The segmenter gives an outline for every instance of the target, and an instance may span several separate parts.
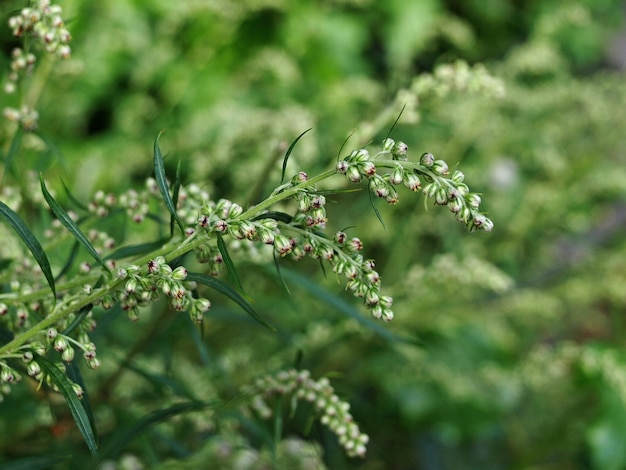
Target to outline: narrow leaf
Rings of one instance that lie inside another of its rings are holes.
[[[226,296],[235,302],[247,313],[255,320],[272,330],[275,331],[275,328],[270,324],[261,318],[248,302],[235,290],[231,286],[216,278],[199,273],[188,273],[187,278],[188,281],[193,281],[207,286]]]
[[[94,442],[98,442],[97,431],[89,397],[86,386],[76,360],[75,360],[66,365],[66,370],[68,379],[77,384],[83,389],[83,395],[80,402],[86,414],[90,424],[90,428],[93,430]]]
[[[49,261],[41,245],[25,223],[15,212],[6,205],[0,201],[0,214],[9,224],[25,244],[34,257],[41,269],[56,299],[56,295],[55,282],[52,273]]]
[[[146,254],[162,246],[167,242],[167,239],[156,240],[156,241],[122,247],[116,250],[112,253],[105,257],[105,259],[121,259],[141,255]]]
[[[217,246],[221,254],[231,279],[237,288],[240,292],[244,293],[244,290],[234,264],[229,254],[225,243],[223,238],[221,234],[217,233]]]
[[[89,209],[83,204],[75,197],[73,195],[67,186],[63,179],[60,179],[66,194],[69,200],[79,208],[85,211]]]
[[[355,130],[354,128],[346,138],[342,144],[338,152],[337,157],[337,162],[339,162],[343,149],[349,140],[355,132]]]
[[[289,224],[293,220],[293,216],[283,212],[274,211],[270,211],[262,214],[253,218],[252,220],[255,221],[266,219],[271,219],[275,220]]]
[[[74,262],[78,254],[80,247],[80,243],[76,240],[72,247],[70,254],[66,262],[57,275],[55,279],[57,281],[61,279],[70,269]]]
[[[98,453],[98,448],[94,432],[92,428],[90,419],[81,401],[76,394],[68,377],[52,362],[42,356],[36,356],[35,360],[52,381],[58,388],[65,399],[69,407],[74,420],[86,443],[92,455],[97,457]]]
[[[23,132],[21,127],[19,127],[16,132],[14,136],[4,162],[5,167],[13,174],[15,174],[15,172],[12,165],[14,160],[15,156],[19,150],[21,144],[22,136]]]
[[[39,456],[32,456],[19,459],[13,459],[8,462],[3,462],[0,466],[0,470],[48,470],[52,468],[61,468],[56,466],[62,463],[66,463],[70,457],[69,455],[62,456],[46,455]]]
[[[282,274],[279,262],[277,256],[276,252],[274,251],[273,253],[273,257],[276,271],[277,275],[282,286],[288,295],[291,296],[291,292]]]
[[[107,459],[116,457],[127,448],[128,444],[147,430],[154,425],[168,420],[183,413],[200,410],[217,406],[216,402],[212,403],[198,402],[187,402],[177,404],[167,408],[155,411],[134,422],[132,426],[119,430],[109,438],[102,452],[102,457]]]
[[[47,189],[42,175],[40,173],[40,182],[43,195],[53,213],[74,237],[101,266],[108,272],[109,268],[97,252],[86,236],[82,232],[76,224],[52,196]]]
[[[406,104],[404,104],[396,119],[393,124],[389,130],[385,140],[390,136],[393,130],[397,124],[404,111],[406,107]]]
[[[311,127],[300,134],[292,143],[288,149],[283,160],[281,178],[280,184],[282,184],[284,180],[287,164],[289,158],[298,141],[307,133],[311,130],[313,129]]]
[[[380,325],[381,324],[366,316],[352,305],[342,298],[324,288],[309,278],[301,274],[289,269],[283,268],[283,274],[292,284],[296,284],[308,291],[314,298],[326,304],[332,309],[337,311],[355,320],[382,338],[390,342],[414,343],[414,339],[405,338],[397,335]]]
[[[380,213],[375,204],[372,191],[370,190],[368,191],[370,203],[375,214],[385,231],[388,231],[381,214]]]
[[[182,222],[179,218],[176,211],[175,205],[170,194],[165,172],[164,161],[158,142],[162,132],[160,132],[154,142],[154,155],[153,162],[156,182],[159,188],[165,204],[172,217],[177,223],[184,235],[184,226]]]
[[[172,194],[173,204],[175,208],[178,204],[178,200],[181,184],[181,162],[182,161],[178,160],[175,179],[172,190]],[[173,216],[170,219],[170,237],[172,237],[174,233],[174,226],[175,220]]]

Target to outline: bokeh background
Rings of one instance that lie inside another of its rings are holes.
[[[306,406],[284,422],[277,468],[446,469],[626,469],[626,156],[626,91],[623,28],[624,2],[613,0],[385,0],[106,0],[59,0],[73,38],[71,60],[56,62],[39,78],[39,130],[25,137],[19,167],[40,172],[58,189],[62,178],[76,199],[86,201],[99,189],[116,193],[141,186],[152,171],[151,146],[159,130],[170,175],[180,159],[184,182],[200,183],[215,199],[226,197],[245,205],[264,198],[279,181],[282,158],[291,141],[309,127],[290,158],[289,170],[315,174],[332,166],[344,141],[355,130],[342,152],[384,139],[403,105],[404,112],[390,137],[407,142],[412,160],[427,151],[461,169],[496,227],[492,233],[470,233],[443,208],[424,207],[422,196],[405,191],[394,208],[378,204],[388,230],[381,226],[364,191],[333,196],[329,204],[329,232],[352,226],[381,271],[384,292],[394,297],[395,320],[389,324],[374,323],[329,272],[326,278],[316,263],[281,261],[291,297],[276,278],[272,260],[232,256],[256,308],[280,330],[276,334],[261,328],[216,293],[202,334],[186,319],[156,307],[131,326],[121,311],[97,313],[99,327],[94,336],[103,366],[84,374],[102,439],[186,398],[219,399],[223,404],[214,410],[182,414],[143,429],[108,456],[114,468],[271,468],[270,448],[274,423],[241,415],[230,402],[258,375],[298,365],[318,377],[327,375],[371,440],[365,459],[348,459],[330,432],[308,421]],[[40,396],[31,385],[23,384],[0,405],[0,455],[7,461],[28,456],[72,454],[76,459],[62,465],[77,466],[86,451],[63,404]],[[1,65],[6,69],[14,42],[6,23],[27,2],[3,0],[0,4]],[[154,225],[121,228],[113,220],[109,229],[127,242],[158,238]],[[473,88],[465,85],[479,62],[502,83]],[[6,125],[0,134],[3,150],[11,143]],[[11,96],[1,95],[3,105],[15,105]]]

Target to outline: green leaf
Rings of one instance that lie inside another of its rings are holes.
[[[0,201],[0,214],[9,224],[25,244],[34,257],[41,269],[50,287],[55,298],[56,298],[55,282],[52,273],[49,261],[41,245],[25,223],[15,212],[6,205]]]
[[[153,162],[156,182],[159,188],[165,204],[169,212],[180,228],[182,233],[184,234],[184,226],[182,222],[179,218],[176,211],[175,205],[170,194],[165,172],[164,161],[158,142],[162,132],[162,130],[157,136],[154,143],[154,155]]]
[[[5,168],[13,174],[15,174],[15,171],[13,167],[13,161],[15,156],[19,150],[21,143],[23,132],[21,127],[19,127],[16,132],[14,136],[4,162]]]
[[[76,394],[73,388],[72,383],[66,375],[52,362],[42,356],[36,356],[35,360],[44,372],[58,388],[65,399],[69,407],[74,420],[86,443],[91,453],[96,457],[98,456],[98,446],[88,413],[86,411],[81,401]]]
[[[288,224],[293,220],[293,216],[283,212],[271,211],[258,215],[251,220],[256,221],[266,219],[271,219],[279,221]]]
[[[292,143],[288,149],[283,160],[281,178],[280,184],[282,184],[284,180],[287,164],[289,158],[298,141],[307,133],[311,130],[313,129],[311,127],[300,134]]]
[[[216,278],[199,273],[188,273],[187,278],[188,281],[194,281],[212,288],[217,291],[226,296],[235,302],[247,313],[255,320],[265,326],[274,331],[276,330],[273,326],[261,318],[248,302],[235,290],[231,286]]]
[[[390,342],[414,343],[416,340],[401,337],[395,334],[383,327],[377,322],[367,316],[337,295],[327,290],[309,278],[292,270],[283,268],[282,273],[289,281],[298,285],[306,290],[316,299],[324,303],[333,309],[355,320],[365,327],[371,330],[377,335]]]
[[[276,253],[274,250],[273,255],[274,263],[276,271],[277,276],[282,286],[288,295],[291,296],[291,292],[282,274],[278,258]]]
[[[109,268],[83,233],[67,213],[58,203],[49,192],[47,189],[42,175],[40,173],[40,182],[43,195],[53,213],[75,238],[99,264],[109,273]]]
[[[132,426],[118,430],[107,441],[103,449],[101,454],[103,458],[111,459],[116,457],[127,448],[128,444],[151,427],[156,424],[167,421],[171,418],[187,412],[196,411],[217,406],[218,402],[192,402],[180,403],[164,409],[154,411],[134,422]]]
[[[403,113],[406,107],[406,104],[404,104],[398,115],[396,119],[390,128],[384,140],[386,141],[388,139]]]
[[[217,233],[217,246],[221,254],[228,272],[233,282],[237,288],[240,292],[244,293],[244,290],[237,272],[234,264],[229,254],[225,243],[223,238],[221,234]]]
[[[163,246],[163,244],[167,242],[167,239],[156,240],[156,241],[122,247],[116,250],[112,253],[105,257],[105,259],[120,259],[142,255],[146,254],[159,248]]]
[[[65,467],[54,467],[62,463],[66,463],[71,458],[67,455],[63,456],[45,455],[34,456],[18,459],[14,459],[8,462],[4,462],[0,464],[0,470],[48,470],[52,468],[67,468]]]
[[[178,203],[179,192],[181,185],[181,161],[179,160],[177,164],[175,180],[173,185],[172,192],[173,205],[176,207]],[[173,236],[174,230],[174,226],[175,220],[173,215],[170,220],[170,237]]]
[[[373,196],[373,194],[371,190],[368,191],[370,203],[375,214],[385,231],[388,231],[383,219],[382,216],[377,208],[376,209],[375,202]]]
[[[85,383],[76,360],[75,360],[66,365],[66,372],[69,380],[79,385],[83,390],[83,395],[80,402],[89,420],[90,426],[93,431],[95,442],[98,442],[97,431],[89,397]]]

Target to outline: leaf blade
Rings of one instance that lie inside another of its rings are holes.
[[[167,209],[180,228],[182,233],[184,234],[184,226],[177,214],[174,203],[169,191],[169,186],[167,182],[163,157],[159,145],[159,139],[163,131],[161,131],[157,136],[154,143],[154,149],[153,162],[155,177],[158,186]]]
[[[55,283],[48,258],[42,246],[23,220],[10,208],[0,200],[0,214],[17,234],[27,247],[40,267],[48,283],[55,298],[56,298],[56,290]]]
[[[193,281],[207,286],[228,297],[236,303],[255,320],[271,330],[276,331],[275,327],[260,317],[259,315],[245,299],[235,290],[231,286],[216,278],[199,273],[188,273],[187,278],[188,281]]]
[[[58,202],[54,198],[47,189],[42,175],[40,173],[40,182],[43,195],[53,213],[66,228],[91,256],[108,272],[110,272],[109,268],[103,260],[85,235]]]
[[[281,177],[280,184],[282,184],[284,180],[288,160],[295,146],[302,137],[307,133],[313,129],[311,127],[300,134],[292,143],[288,149],[283,160]]]
[[[42,369],[51,379],[59,389],[69,407],[73,418],[86,443],[88,448],[94,457],[98,457],[98,445],[96,440],[94,431],[91,426],[91,422],[87,413],[83,405],[74,390],[68,377],[60,371],[56,365],[42,356],[36,356],[35,359]]]

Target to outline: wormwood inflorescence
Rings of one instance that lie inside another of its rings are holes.
[[[460,170],[449,173],[448,164],[426,152],[415,162],[409,161],[407,144],[386,138],[375,155],[365,148],[356,149],[337,162],[336,167],[311,178],[302,170],[274,190],[265,200],[247,209],[229,199],[214,199],[198,184],[183,185],[177,180],[171,189],[165,174],[157,137],[154,148],[155,178],[149,178],[142,190],[131,189],[119,194],[96,193],[88,204],[75,212],[62,209],[41,179],[42,198],[28,201],[51,209],[56,217],[39,242],[19,215],[20,189],[3,186],[0,213],[23,242],[10,254],[11,260],[0,274],[0,325],[6,338],[0,348],[0,400],[24,374],[63,393],[68,402],[83,396],[84,390],[65,375],[67,366],[74,363],[78,351],[91,369],[101,365],[90,335],[96,327],[97,317],[118,304],[133,322],[156,300],[164,297],[172,311],[188,313],[193,321],[200,324],[212,301],[199,295],[199,284],[213,288],[236,302],[257,321],[267,324],[246,300],[231,254],[257,252],[261,257],[272,250],[274,257],[313,258],[329,265],[337,276],[345,278],[346,289],[363,302],[375,319],[393,320],[392,298],[381,293],[381,279],[373,259],[367,258],[361,238],[339,231],[327,233],[329,223],[325,207],[329,194],[317,185],[338,173],[354,184],[365,182],[371,194],[391,204],[397,204],[401,185],[414,192],[420,191],[437,205],[446,205],[456,218],[471,230],[491,231],[493,224],[480,210],[481,197],[469,189]],[[246,389],[252,407],[262,416],[268,416],[267,399],[288,394],[313,403],[323,422],[331,428],[350,456],[364,456],[367,438],[354,423],[347,404],[338,398],[326,378],[315,382],[306,372],[289,370],[265,377]],[[24,39],[28,47],[15,49],[4,91],[12,94],[25,75],[31,72],[37,60],[30,49],[36,46],[57,57],[68,58],[70,36],[61,17],[61,8],[42,0],[9,19],[14,36]],[[167,239],[142,245],[117,247],[117,240],[105,231],[85,228],[88,224],[123,212],[138,225],[149,219],[162,220],[162,212],[154,214],[155,207],[164,207],[181,230]],[[74,252],[55,277],[45,252],[63,241],[72,239],[96,261],[75,260]],[[37,128],[37,113],[26,103],[19,109],[5,108],[4,115],[28,132]],[[218,279],[224,269],[231,276],[231,285]],[[291,212],[277,211],[276,206],[291,203]],[[89,432],[84,426],[80,428],[89,444]],[[44,356],[52,356],[57,362],[49,362]],[[197,263],[184,256],[193,254]]]

